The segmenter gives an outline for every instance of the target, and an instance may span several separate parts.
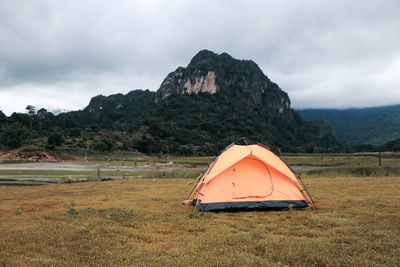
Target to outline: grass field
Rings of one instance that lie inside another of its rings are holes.
[[[124,265],[147,266],[338,266],[400,266],[400,177],[375,177],[371,178],[304,178],[319,210],[308,209],[283,212],[191,213],[191,208],[180,204],[186,198],[192,187],[186,179],[137,179],[75,184],[58,184],[35,187],[0,188],[0,266],[120,266]]]
[[[15,164],[15,169],[11,163],[5,169],[4,164],[0,164],[0,186],[23,184],[37,185],[57,181],[65,181],[71,179],[79,179],[84,178],[90,181],[98,180],[98,175],[97,168],[101,169],[101,177],[115,179],[161,178],[195,178],[205,170],[214,157],[180,157],[160,158],[156,156],[151,157],[138,154],[111,154],[109,155],[103,155],[91,156],[90,161],[71,161],[51,163],[44,163],[46,168],[41,168],[40,164],[29,167],[25,166],[21,169],[17,168],[21,164]],[[392,153],[382,154],[382,166],[378,165],[378,154],[357,154],[285,155],[284,158],[295,170],[302,178],[310,178],[327,177],[331,178],[342,177],[400,177],[400,154]],[[156,166],[165,163],[173,161],[173,165],[158,167]],[[54,169],[47,166],[54,163]]]

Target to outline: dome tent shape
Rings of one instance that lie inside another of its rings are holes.
[[[210,164],[207,170],[203,173],[188,199],[193,200],[193,204],[198,211],[206,211],[240,210],[267,209],[279,209],[292,207],[297,208],[304,208],[308,206],[307,200],[314,208],[315,206],[305,188],[304,184],[300,183],[291,169],[282,159],[271,152],[269,148],[261,144],[243,145],[233,143],[222,151],[220,155]]]

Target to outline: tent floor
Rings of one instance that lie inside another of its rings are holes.
[[[227,202],[205,203],[201,203],[201,201],[198,205],[195,199],[192,204],[196,206],[199,211],[238,211],[261,210],[280,210],[290,208],[290,207],[295,208],[304,208],[309,205],[303,200],[293,200],[271,201],[257,201],[235,202]]]

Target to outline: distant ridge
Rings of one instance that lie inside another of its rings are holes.
[[[305,119],[309,121],[324,120],[332,124],[338,136],[351,143],[356,143],[380,145],[386,142],[400,137],[400,105],[392,105],[388,106],[363,108],[354,108],[341,110],[337,109],[307,109],[297,110],[298,113]]]

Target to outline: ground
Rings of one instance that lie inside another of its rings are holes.
[[[117,266],[125,265],[146,266],[346,266],[400,266],[400,177],[307,178],[303,179],[317,204],[318,210],[310,209],[274,212],[192,213],[191,207],[180,205],[191,191],[193,185],[188,185],[188,179],[135,179],[73,184],[55,184],[40,186],[0,188],[0,265],[23,266]]]

